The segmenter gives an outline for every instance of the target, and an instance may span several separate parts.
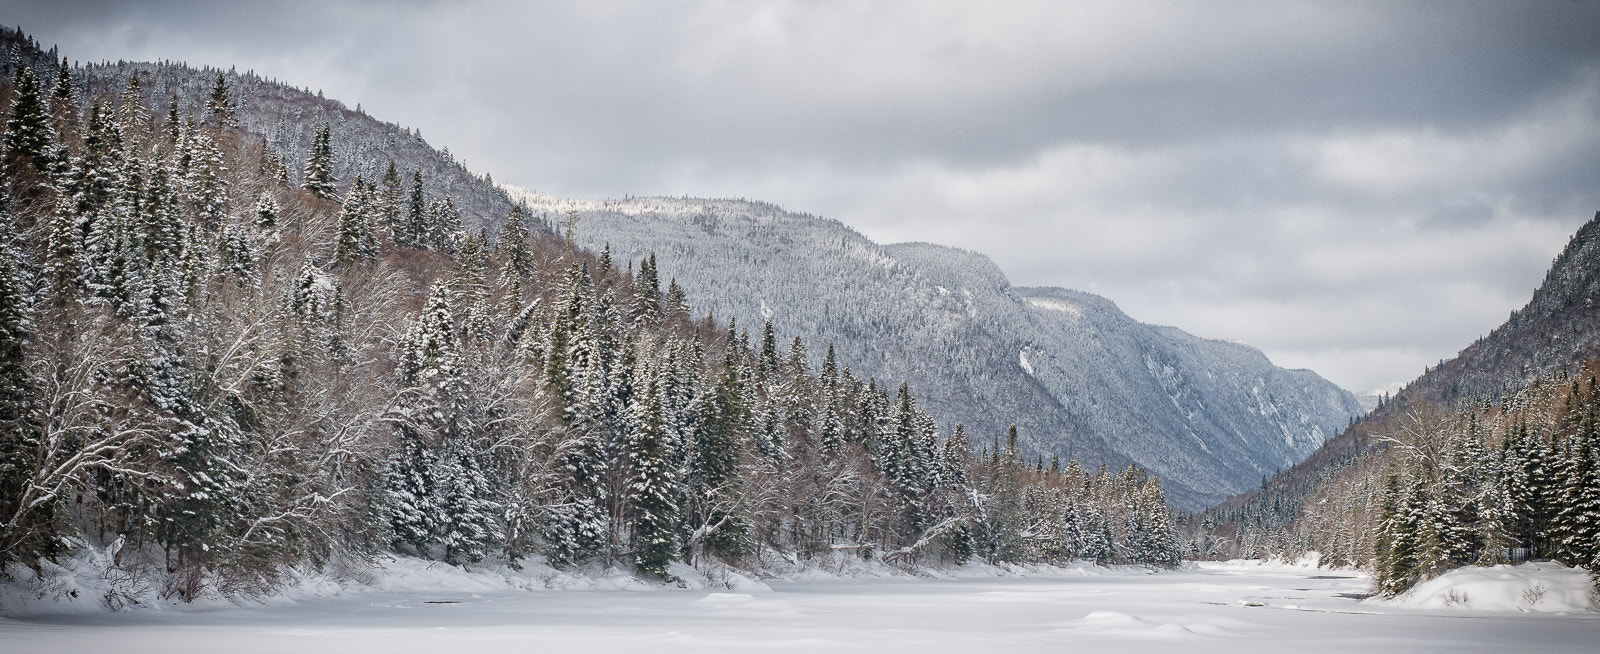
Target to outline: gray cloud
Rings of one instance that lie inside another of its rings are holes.
[[[930,240],[987,252],[1019,283],[1064,285],[1106,294],[1138,318],[1259,345],[1280,364],[1310,367],[1353,389],[1409,378],[1489,330],[1525,299],[1566,237],[1600,204],[1600,36],[1600,5],[1593,2],[1510,3],[796,3],[252,3],[35,3],[0,15],[81,59],[175,59],[249,69],[362,106],[376,116],[410,126],[495,177],[563,195],[650,194],[755,197],[842,220],[881,241]]]

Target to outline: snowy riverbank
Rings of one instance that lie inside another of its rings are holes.
[[[9,571],[12,580],[0,583],[0,617],[28,617],[130,610],[201,612],[237,607],[269,607],[327,598],[373,593],[410,594],[521,591],[771,591],[767,582],[798,581],[940,579],[944,580],[1049,576],[1079,576],[1116,572],[1146,575],[1154,569],[1141,566],[1102,566],[1086,561],[1067,566],[970,564],[911,570],[843,552],[824,559],[799,562],[776,559],[763,562],[755,570],[732,567],[715,561],[698,566],[676,563],[670,570],[675,579],[668,583],[639,577],[623,566],[592,565],[574,570],[553,568],[537,556],[522,560],[517,566],[491,560],[468,569],[419,558],[386,556],[374,561],[331,565],[320,571],[286,570],[281,584],[269,592],[235,591],[226,595],[213,589],[191,603],[164,597],[157,574],[140,577],[111,565],[113,551],[81,546],[75,555],[58,562],[46,562],[40,574],[15,564]]]
[[[123,653],[227,650],[231,652],[434,652],[470,649],[475,652],[586,651],[716,652],[761,649],[840,652],[919,651],[1114,651],[1124,654],[1180,648],[1188,652],[1448,651],[1589,652],[1600,629],[1600,614],[1476,612],[1363,603],[1371,580],[1357,572],[1251,561],[1191,564],[1174,571],[1096,568],[1012,571],[971,567],[947,571],[935,578],[889,573],[871,578],[862,570],[808,572],[732,589],[705,575],[706,588],[662,589],[600,574],[558,593],[563,578],[541,578],[539,572],[460,572],[415,561],[400,561],[369,580],[300,587],[267,605],[243,606],[222,603],[171,610],[34,614],[0,620],[0,651],[31,652],[116,650]]]
[[[1372,598],[1367,603],[1375,605],[1460,611],[1505,611],[1555,613],[1592,611],[1596,609],[1596,592],[1588,571],[1550,562],[1532,562],[1515,566],[1469,567],[1460,568],[1419,584],[1410,590],[1392,599]]]

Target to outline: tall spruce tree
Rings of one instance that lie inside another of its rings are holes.
[[[391,160],[388,164],[377,191],[378,203],[378,226],[380,233],[386,234],[398,244],[400,237],[399,230],[403,227],[402,222],[404,198],[404,190],[395,163]]]
[[[637,569],[642,573],[660,578],[669,578],[668,567],[677,556],[676,535],[679,522],[677,476],[663,382],[665,372],[660,366],[650,366],[641,393],[636,394],[632,411],[637,423],[626,449],[631,477],[627,485],[631,510],[631,544]]]
[[[10,182],[12,192],[29,198],[36,193],[30,189],[49,184],[48,176],[53,168],[54,143],[56,136],[40,83],[29,66],[19,66],[13,84],[12,101],[7,117],[4,136],[0,140],[0,170]]]
[[[236,108],[225,73],[218,73],[204,107],[204,123],[214,129],[225,129],[237,126]]]
[[[31,559],[52,553],[58,540],[48,533],[36,533],[30,526],[48,523],[50,505],[29,506],[22,502],[34,475],[32,451],[37,448],[39,435],[36,409],[37,393],[28,364],[28,349],[33,336],[33,321],[24,266],[9,238],[0,240],[0,560]],[[0,210],[0,232],[11,233],[9,217]]]
[[[428,232],[428,205],[421,169],[414,169],[403,223],[397,227],[394,237],[396,244],[413,248],[426,248],[426,236]]]
[[[337,192],[336,183],[332,170],[333,162],[330,127],[328,123],[323,123],[315,132],[304,171],[303,187],[318,197],[329,199],[334,198]]]
[[[375,259],[379,253],[377,238],[373,233],[370,218],[374,193],[366,181],[358,177],[352,185],[342,205],[338,221],[335,246],[335,259],[342,264],[349,265],[360,261]]]

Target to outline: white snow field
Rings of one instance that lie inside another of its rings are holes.
[[[489,583],[475,590],[442,578],[435,588],[349,590],[270,605],[173,610],[38,612],[0,621],[0,652],[276,652],[741,652],[773,650],[831,652],[1250,652],[1595,652],[1600,645],[1600,613],[1466,612],[1361,603],[1370,580],[1352,572],[1250,562],[1192,565],[1174,572],[1093,569],[1007,577],[808,579],[745,584],[745,590],[521,590]]]

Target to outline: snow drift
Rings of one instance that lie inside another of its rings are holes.
[[[1466,567],[1456,569],[1423,583],[1392,599],[1372,598],[1367,603],[1410,608],[1482,611],[1505,611],[1558,613],[1596,610],[1594,587],[1589,573],[1581,568],[1570,568],[1554,562],[1531,562],[1514,566]]]

